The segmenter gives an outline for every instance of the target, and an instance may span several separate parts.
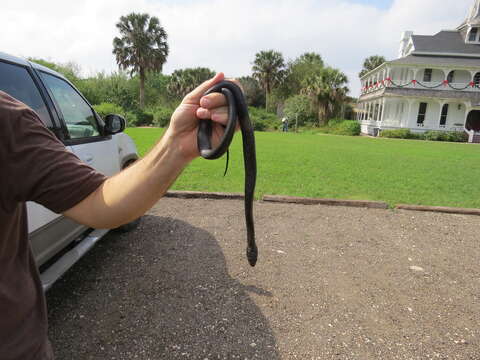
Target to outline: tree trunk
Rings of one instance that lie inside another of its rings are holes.
[[[318,116],[319,126],[321,127],[325,125],[326,125],[326,117],[328,104],[324,104],[320,103],[318,109]]]
[[[143,68],[141,68],[139,73],[140,75],[140,87],[139,91],[140,95],[140,109],[144,110],[145,100],[145,72]]]

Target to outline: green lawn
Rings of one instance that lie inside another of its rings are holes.
[[[295,196],[350,199],[381,200],[393,205],[399,203],[429,205],[480,208],[480,145],[372,138],[285,133],[267,133],[257,132],[256,137],[258,171],[256,196],[260,197],[264,194],[278,194]],[[241,144],[241,135],[237,134],[231,148],[229,173],[223,178],[225,160],[212,161],[197,159],[185,170],[172,188],[179,190],[234,192],[243,192],[243,164]],[[145,153],[162,134],[163,129],[131,128],[125,131],[133,137],[141,154]]]

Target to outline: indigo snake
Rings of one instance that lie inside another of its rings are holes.
[[[204,95],[215,93],[221,93],[226,97],[228,106],[228,121],[223,135],[217,148],[213,149],[211,144],[212,130],[212,120],[200,120],[197,137],[199,150],[202,157],[210,160],[217,159],[227,152],[227,169],[228,167],[228,149],[233,138],[238,120],[242,134],[245,175],[245,215],[247,234],[247,248],[246,253],[249,264],[253,267],[257,261],[258,252],[255,240],[255,235],[253,215],[253,203],[256,180],[256,157],[254,133],[248,112],[248,108],[242,91],[239,86],[230,81],[222,81],[208,90]]]

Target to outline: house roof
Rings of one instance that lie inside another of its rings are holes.
[[[432,66],[461,67],[465,67],[470,68],[474,67],[480,68],[480,58],[464,58],[460,57],[438,56],[407,55],[408,56],[387,62],[390,64],[407,65],[428,65]]]
[[[476,55],[480,58],[480,44],[472,44],[466,43],[460,31],[446,31],[444,30],[432,36],[418,35],[412,35],[412,39],[414,47],[414,53],[420,52],[457,54]]]

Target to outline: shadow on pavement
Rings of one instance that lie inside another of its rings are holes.
[[[139,229],[129,234],[110,234],[73,268],[47,294],[50,325],[50,338],[58,359],[76,358],[89,359],[129,359],[133,358],[146,359],[279,359],[275,337],[266,319],[249,296],[250,292],[263,296],[272,296],[268,291],[252,286],[244,286],[228,274],[224,255],[216,240],[210,233],[178,220],[147,215]]]

